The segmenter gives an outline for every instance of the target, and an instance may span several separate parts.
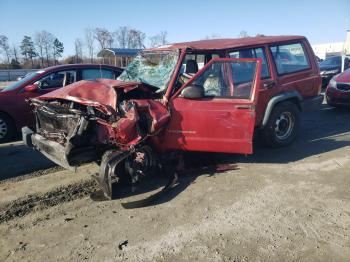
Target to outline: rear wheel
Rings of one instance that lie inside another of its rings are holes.
[[[7,142],[13,138],[15,133],[15,127],[13,122],[11,118],[7,115],[3,113],[0,113],[0,143],[4,143]]]
[[[287,101],[279,104],[275,106],[265,127],[262,132],[262,136],[265,144],[271,147],[282,147],[288,145],[294,141],[297,136],[300,125],[300,112],[297,106],[291,102]]]

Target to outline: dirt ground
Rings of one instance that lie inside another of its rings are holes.
[[[350,109],[333,109],[324,105],[320,111],[304,114],[300,137],[293,145],[280,149],[266,149],[256,141],[254,155],[248,156],[213,154],[192,154],[188,159],[199,162],[236,163],[239,169],[225,172],[194,172],[181,176],[177,186],[148,207],[125,209],[121,204],[143,199],[158,191],[166,181],[159,176],[159,182],[146,185],[133,193],[127,188],[121,188],[118,199],[111,201],[93,202],[88,195],[97,188],[89,176],[99,168],[92,164],[79,168],[76,174],[56,166],[36,152],[26,148],[19,142],[0,145],[0,261],[201,261],[350,261]]]

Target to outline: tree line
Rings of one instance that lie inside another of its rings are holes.
[[[137,29],[125,26],[122,26],[112,32],[104,28],[99,27],[95,28],[87,28],[85,29],[83,38],[76,38],[74,41],[74,54],[69,54],[64,60],[62,57],[64,50],[64,44],[58,38],[48,31],[43,30],[35,33],[33,36],[25,35],[19,44],[11,44],[6,35],[0,35],[0,52],[2,59],[0,62],[0,69],[38,68],[42,68],[63,63],[78,63],[89,62],[91,63],[98,62],[96,55],[100,50],[113,47],[122,48],[129,48],[142,49],[146,47],[146,40],[148,39],[148,46],[153,47],[167,43],[167,31],[162,31],[158,34],[147,38],[146,34]]]
[[[100,50],[113,47],[122,48],[142,49],[146,47],[146,40],[148,43],[147,47],[153,47],[166,44],[168,43],[167,38],[168,34],[167,31],[162,31],[155,35],[147,37],[145,33],[137,29],[126,26],[121,26],[114,31],[110,31],[105,28],[100,27],[94,28],[85,28],[83,37],[74,39],[74,53],[69,54],[66,58],[62,59],[64,48],[64,44],[55,36],[51,33],[44,30],[37,32],[32,36],[25,35],[22,40],[18,45],[12,44],[10,46],[8,37],[4,35],[0,35],[0,54],[2,58],[0,61],[0,69],[35,68],[42,68],[62,63],[66,64],[77,63],[97,63],[102,62],[95,57]],[[219,34],[210,34],[203,39],[210,39],[221,38]],[[243,38],[250,37],[247,32],[242,30],[237,37]],[[264,36],[262,33],[255,36]]]
[[[13,44],[10,46],[8,37],[4,35],[0,35],[0,50],[3,55],[3,62],[0,66],[2,68],[15,69],[22,68],[41,68],[49,66],[58,64],[58,59],[62,56],[64,49],[63,43],[51,33],[44,30],[39,32],[34,35],[34,39],[30,36],[25,35],[19,45]]]

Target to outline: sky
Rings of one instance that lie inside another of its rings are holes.
[[[253,36],[258,33],[268,35],[305,35],[313,45],[314,44],[345,41],[346,31],[350,29],[350,0],[317,0],[267,0],[263,1],[253,0],[172,0],[126,0],[120,1],[114,0],[0,0],[0,35],[6,35],[9,39],[10,44],[19,45],[24,35],[34,36],[35,32],[46,30],[55,35],[65,46],[64,56],[74,54],[74,42],[76,38],[84,39],[84,29],[88,27],[103,27],[114,32],[119,26],[129,26],[142,31],[148,36],[155,35],[164,30],[168,31],[168,42],[177,42],[203,39],[207,36],[216,35],[227,38],[236,38],[242,30]]]

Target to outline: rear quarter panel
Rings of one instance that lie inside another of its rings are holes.
[[[303,46],[305,55],[306,55],[310,66],[308,69],[301,71],[282,75],[278,75],[276,68],[275,62],[269,47],[277,44],[273,43],[275,44],[266,45],[266,53],[270,68],[271,74],[271,79],[276,81],[277,85],[273,88],[269,89],[263,88],[263,80],[260,87],[259,98],[257,108],[257,118],[256,125],[260,125],[264,116],[267,105],[271,98],[281,93],[291,91],[296,91],[300,94],[303,99],[316,96],[320,93],[321,89],[321,84],[322,82],[318,65],[315,56],[311,47],[309,43],[306,38],[301,38],[300,40],[296,40],[280,43],[281,44],[289,44],[301,42]]]

